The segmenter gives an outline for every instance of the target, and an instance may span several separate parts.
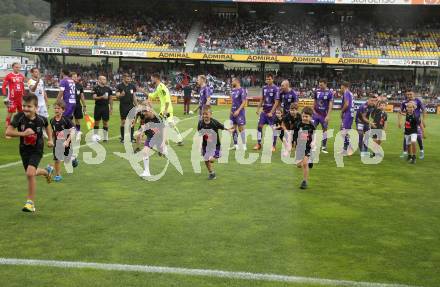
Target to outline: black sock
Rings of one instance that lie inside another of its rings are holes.
[[[124,140],[124,126],[121,126],[120,129],[120,134],[121,140]]]
[[[131,127],[130,134],[132,142],[134,139],[134,127]]]

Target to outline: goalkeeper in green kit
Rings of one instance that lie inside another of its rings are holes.
[[[178,136],[178,145],[181,146],[183,145],[183,140],[181,135],[177,127],[174,122],[173,115],[173,107],[171,102],[171,98],[169,90],[164,83],[161,82],[160,76],[158,73],[154,73],[151,77],[151,81],[154,83],[156,90],[152,93],[148,94],[148,100],[151,104],[151,100],[159,98],[160,102],[160,115],[170,126],[172,128],[175,130]]]

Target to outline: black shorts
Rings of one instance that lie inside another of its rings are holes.
[[[27,151],[23,150],[25,151],[20,151],[20,154],[25,171],[27,170],[28,166],[32,166],[36,168],[38,168],[38,166],[43,156],[43,153],[41,152],[31,151]]]
[[[94,119],[97,121],[103,120],[104,121],[108,121],[110,117],[109,109],[108,105],[95,105],[94,112]]]
[[[57,145],[54,145],[53,150],[53,160],[57,161],[61,161],[66,160],[66,161],[70,160],[71,155],[71,151],[70,146],[64,149],[64,153],[62,157],[58,158],[56,154],[56,151]]]
[[[120,118],[123,120],[125,120],[127,117],[129,113],[133,107],[134,106],[128,105],[129,106],[125,105],[120,105]]]
[[[82,106],[80,105],[76,105],[74,112],[74,118],[77,119],[83,119],[83,115]]]

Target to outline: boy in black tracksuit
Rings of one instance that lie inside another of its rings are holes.
[[[47,118],[37,115],[38,100],[37,96],[33,94],[30,94],[23,97],[23,112],[20,112],[15,115],[12,122],[8,126],[6,132],[6,136],[15,137],[20,137],[20,143],[19,148],[20,154],[28,181],[28,193],[27,200],[22,210],[25,212],[35,212],[35,208],[36,176],[45,176],[49,184],[51,182],[52,174],[54,169],[49,164],[46,169],[37,168],[43,156],[44,143],[43,132],[45,130],[48,137],[47,142],[48,147],[53,147],[52,136],[52,132],[47,120]]]
[[[408,156],[407,160],[412,164],[415,164],[416,158],[416,147],[418,131],[418,127],[420,126],[422,133],[423,138],[425,138],[424,127],[420,123],[420,118],[416,115],[414,111],[416,107],[412,101],[407,104],[407,109],[405,123],[405,140],[408,147]]]
[[[75,129],[71,120],[63,116],[64,108],[64,102],[58,101],[54,106],[54,112],[55,116],[51,119],[50,124],[53,131],[53,138],[55,139],[55,143],[53,149],[53,156],[54,161],[55,173],[54,181],[58,182],[62,180],[61,171],[61,161],[63,160],[66,162],[72,162],[72,166],[75,167],[78,165],[76,158],[72,156],[71,143],[71,137],[74,133]]]
[[[218,130],[226,130],[223,124],[212,118],[212,111],[208,108],[204,108],[202,111],[202,119],[198,123],[197,129],[202,137],[203,136],[202,148],[201,153],[204,159],[207,168],[209,173],[208,179],[211,180],[216,179],[216,175],[213,166],[214,160],[221,157],[221,146],[219,134]],[[233,132],[235,128],[230,128],[229,131]],[[209,143],[214,143],[215,140],[215,146]]]
[[[315,127],[312,122],[313,110],[309,107],[305,107],[302,111],[302,120],[297,126],[295,130],[294,139],[297,143],[296,154],[297,166],[303,170],[303,180],[300,187],[302,189],[307,189],[308,185],[309,168],[313,167],[313,164],[309,162],[311,155],[312,146]]]
[[[295,131],[302,120],[301,114],[298,111],[298,104],[296,103],[292,103],[290,107],[289,112],[283,118],[282,127],[284,131],[284,135],[287,135],[286,142],[288,146],[288,151],[289,153],[293,144],[293,147],[297,146],[296,145],[296,140],[294,137],[294,131]]]

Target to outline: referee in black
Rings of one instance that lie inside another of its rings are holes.
[[[116,97],[120,102],[120,117],[121,121],[120,126],[120,142],[124,144],[124,131],[125,121],[131,109],[137,105],[136,90],[136,86],[132,83],[132,79],[128,73],[123,74],[122,82],[116,88]],[[132,123],[130,133],[131,141],[134,142],[134,127]]]
[[[94,130],[94,134],[98,134],[99,126],[101,119],[103,122],[103,128],[104,132],[103,134],[104,138],[104,142],[108,142],[108,124],[113,108],[112,91],[108,85],[107,87],[107,80],[105,76],[98,76],[98,83],[93,89],[93,99],[95,100],[94,117],[95,121]]]
[[[86,105],[84,93],[84,89],[81,83],[79,82],[77,73],[72,71],[71,76],[72,80],[75,82],[76,92],[76,106],[74,112],[75,127],[76,129],[77,135],[77,139],[82,137],[81,136],[81,129],[80,127],[81,119],[83,119],[83,113],[86,113]]]

